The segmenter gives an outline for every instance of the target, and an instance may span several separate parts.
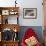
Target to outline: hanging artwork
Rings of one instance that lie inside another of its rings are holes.
[[[23,11],[23,16],[26,20],[26,18],[29,19],[36,19],[37,17],[37,8],[24,8]]]

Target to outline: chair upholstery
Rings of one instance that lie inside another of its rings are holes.
[[[27,45],[25,41],[27,39],[33,36],[34,37],[35,37],[38,42],[37,43],[35,46],[41,46],[41,45],[38,39],[37,40],[37,35],[32,28],[28,28],[25,33],[23,38],[22,39],[21,46],[27,46]]]

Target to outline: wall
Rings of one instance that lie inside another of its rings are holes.
[[[43,25],[43,6],[42,6],[42,0],[25,0],[24,2],[21,2],[25,4],[21,4],[21,6],[22,8],[20,8],[21,12],[20,12],[21,14],[20,14],[21,16],[20,16],[20,25],[22,25],[22,26],[42,26]],[[23,8],[37,8],[37,19],[23,19]],[[21,9],[22,9],[22,10]]]
[[[43,26],[44,22],[43,24],[43,9],[42,2],[44,1],[40,0],[20,0],[22,1],[18,0],[17,1],[18,4],[16,5],[20,7],[19,12],[20,13],[19,16],[20,14],[19,20],[19,24],[22,26]],[[37,8],[37,19],[24,19],[23,16],[23,8]],[[15,6],[15,5],[14,1],[16,0],[8,0],[10,1],[6,0],[0,0],[0,6],[2,7],[6,6],[5,7],[9,6],[7,7],[11,6]],[[9,18],[9,20],[10,20],[10,19]]]

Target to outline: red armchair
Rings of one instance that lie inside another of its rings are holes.
[[[37,36],[33,29],[32,28],[28,28],[26,32],[25,33],[24,37],[22,39],[21,46],[41,46],[40,42],[38,41]],[[33,42],[29,42],[30,41],[31,41]],[[30,45],[27,44],[29,43]],[[32,41],[33,40],[35,41]],[[31,43],[32,43],[32,44],[31,45]],[[33,44],[34,43],[36,44]]]

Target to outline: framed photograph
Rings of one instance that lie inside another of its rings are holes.
[[[16,15],[18,12],[14,10],[10,10],[9,13],[11,15]]]
[[[23,8],[23,16],[26,20],[26,18],[29,19],[36,19],[37,17],[37,8]]]
[[[9,15],[9,10],[2,10],[2,15]]]

